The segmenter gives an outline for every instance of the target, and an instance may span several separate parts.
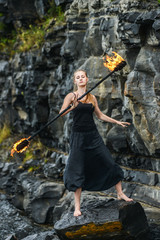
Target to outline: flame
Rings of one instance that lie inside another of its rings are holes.
[[[110,58],[107,54],[104,58],[103,56],[104,64],[104,66],[108,68],[108,69],[112,71],[116,69],[115,68],[122,62],[125,61],[120,55],[115,52],[111,52],[115,55],[111,57]]]
[[[13,157],[14,152],[21,153],[25,151],[29,146],[29,144],[20,150],[18,152],[17,147],[18,145],[25,140],[28,140],[30,138],[23,138],[21,139],[14,144],[12,150],[11,149],[11,154],[9,154]]]

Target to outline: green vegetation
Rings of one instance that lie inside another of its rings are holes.
[[[0,129],[0,144],[6,139],[10,136],[11,131],[10,127],[6,124],[5,123],[2,129]]]
[[[160,0],[156,0],[158,1],[159,4],[160,2]]]
[[[0,24],[0,31],[4,31],[5,29],[5,23],[4,25],[1,21]]]
[[[50,26],[52,22],[55,22],[55,26],[63,24],[65,21],[65,17],[61,7],[59,6],[57,7],[54,2],[54,0],[50,0],[49,5],[49,9],[47,14],[43,19],[39,19],[34,25],[29,25],[29,27],[27,28],[21,28],[17,29],[6,36],[2,36],[0,39],[0,52],[3,53],[8,54],[11,56],[17,52],[25,52],[30,50],[31,49],[38,49],[43,45],[45,38],[45,34],[50,31]],[[5,28],[4,24],[0,24],[0,30]],[[1,12],[0,15],[1,17]],[[51,29],[52,30],[53,26]]]
[[[35,159],[35,156],[33,152],[36,150],[40,149],[41,153],[41,157],[44,157],[43,154],[45,151],[46,150],[44,145],[43,145],[39,139],[36,141],[32,142],[25,152],[24,153],[23,164],[29,160],[34,159]]]
[[[40,166],[32,166],[28,168],[28,172],[33,172],[40,169]]]
[[[0,52],[2,53],[6,53],[12,56],[15,52],[14,49],[14,45],[16,42],[16,36],[15,38],[16,34],[15,31],[13,31],[8,38],[4,37],[1,37],[0,40]]]
[[[34,159],[34,156],[32,151],[27,150],[25,154],[25,156],[23,160],[23,164],[24,163],[31,159]]]
[[[45,31],[44,30],[42,27],[39,27],[30,25],[29,28],[30,29],[23,30],[25,29],[20,29],[17,35],[17,40],[21,43],[17,48],[18,52],[25,52],[31,49],[32,48],[36,49],[41,47],[44,42]]]
[[[49,3],[50,7],[48,11],[48,17],[54,17],[55,21],[56,19],[56,24],[60,24],[64,22],[65,20],[64,12],[62,10],[61,6],[56,7],[54,0],[50,0]]]

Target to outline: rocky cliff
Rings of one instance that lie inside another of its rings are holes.
[[[96,121],[99,130],[105,142],[110,149],[116,161],[123,167],[125,174],[124,189],[134,198],[158,206],[160,202],[160,146],[159,142],[160,136],[159,128],[160,106],[160,72],[159,68],[160,62],[160,8],[158,1],[126,0],[111,1],[107,0],[82,0],[64,1],[55,1],[57,5],[63,5],[67,22],[60,26],[53,25],[51,31],[45,35],[45,42],[39,50],[34,50],[23,53],[17,53],[10,58],[2,53],[0,57],[0,123],[2,127],[5,121],[14,128],[14,132],[29,136],[54,117],[58,113],[64,97],[67,93],[73,89],[73,72],[78,68],[83,68],[88,72],[89,80],[88,89],[110,72],[103,66],[103,53],[109,54],[113,51],[117,52],[127,61],[127,66],[122,70],[114,74],[102,84],[94,90],[101,110],[107,115],[119,120],[130,121],[132,126],[124,130],[120,127]],[[0,10],[3,14],[0,19],[4,23],[10,28],[19,25],[26,25],[27,21],[31,22],[44,15],[47,8],[46,1],[23,1],[23,5],[17,1],[0,0]],[[67,153],[70,129],[72,122],[68,114],[51,125],[40,134],[41,141],[48,146],[57,148]]]

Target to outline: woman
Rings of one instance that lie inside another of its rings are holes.
[[[123,127],[127,127],[131,123],[118,121],[103,114],[100,110],[95,96],[89,93],[84,98],[77,102],[77,100],[80,96],[86,92],[86,87],[88,80],[86,72],[82,70],[77,70],[74,74],[74,83],[77,87],[76,91],[68,94],[65,98],[60,112],[72,104],[71,108],[62,115],[66,115],[71,109],[73,113],[73,124],[70,145],[70,152],[64,175],[64,183],[67,189],[74,192],[75,200],[75,207],[74,216],[81,216],[80,204],[81,190],[96,191],[102,191],[106,190],[115,185],[117,191],[117,195],[118,199],[122,199],[126,201],[133,201],[132,199],[127,197],[123,192],[121,182],[123,178],[123,172],[121,168],[114,162],[109,152],[97,130],[96,126],[93,119],[93,111],[99,119],[103,121],[117,124]]]

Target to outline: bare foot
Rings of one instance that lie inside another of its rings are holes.
[[[76,217],[81,215],[81,211],[79,210],[75,210],[74,213],[75,218]]]
[[[129,198],[122,192],[123,193],[118,193],[117,196],[118,200],[122,200],[122,199],[128,202],[130,202],[134,200],[130,198]]]

